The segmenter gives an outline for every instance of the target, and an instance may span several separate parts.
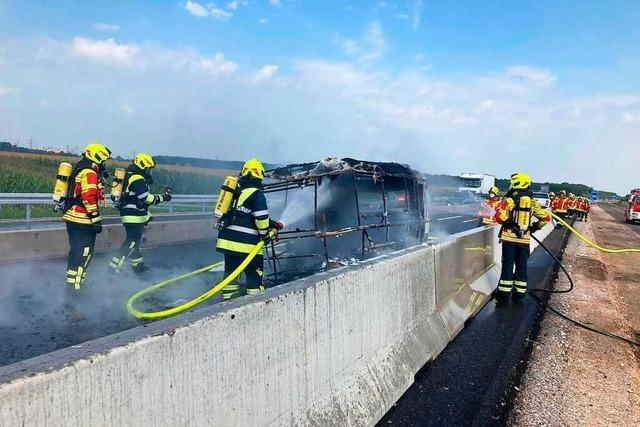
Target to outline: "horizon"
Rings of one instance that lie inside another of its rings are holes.
[[[458,175],[462,170],[479,170],[500,177],[521,170],[531,174],[534,181],[575,182],[621,194],[636,186],[634,167],[640,160],[636,141],[640,131],[640,55],[640,4],[634,2],[525,1],[512,8],[512,2],[450,4],[430,1],[325,2],[316,5],[284,0],[206,2],[170,1],[112,2],[100,5],[60,1],[53,8],[45,3],[4,0],[0,2],[0,138],[41,141],[52,146],[80,145],[97,138],[123,157],[133,149],[154,154],[224,159],[258,157],[269,163],[297,163],[333,156],[400,162],[432,174]]]

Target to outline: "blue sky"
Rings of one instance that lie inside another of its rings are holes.
[[[406,162],[423,171],[456,174],[465,171],[481,171],[504,176],[518,169],[530,172],[536,180],[569,180],[622,192],[637,185],[633,169],[640,159],[636,146],[640,132],[640,3],[636,1],[369,1],[232,0],[211,2],[174,1],[46,2],[0,0],[0,138],[19,139],[32,138],[40,145],[82,145],[87,139],[100,139],[122,155],[136,151],[234,159],[256,156],[275,162],[306,161],[329,156],[348,156]]]

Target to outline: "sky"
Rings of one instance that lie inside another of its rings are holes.
[[[0,0],[0,139],[19,140],[31,139],[39,146],[80,146],[97,139],[125,158],[135,152],[239,160],[254,157],[273,163],[307,162],[327,157],[345,157],[402,162],[426,173],[483,172],[505,177],[516,171],[528,172],[535,181],[578,182],[623,194],[640,185],[636,172],[640,159],[640,1],[460,1],[238,0],[214,1],[28,1]]]

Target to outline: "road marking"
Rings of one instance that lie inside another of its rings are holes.
[[[454,216],[442,218],[437,219],[437,221],[442,221],[452,219],[458,218],[462,218],[462,215],[458,215],[460,216]]]
[[[467,220],[463,221],[465,223],[474,222],[478,220],[474,218],[474,219]]]

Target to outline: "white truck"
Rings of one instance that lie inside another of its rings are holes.
[[[464,173],[460,175],[460,185],[458,191],[463,192],[465,191],[480,194],[488,194],[491,187],[495,185],[495,176],[487,174],[477,173]]]

